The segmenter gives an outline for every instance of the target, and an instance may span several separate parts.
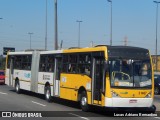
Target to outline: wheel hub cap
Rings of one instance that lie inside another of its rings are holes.
[[[50,95],[49,89],[48,91],[47,89],[46,94],[47,99],[49,99]]]
[[[18,92],[19,88],[19,85],[17,84],[16,89]]]
[[[81,103],[83,106],[86,105],[87,101],[86,97],[82,97]]]

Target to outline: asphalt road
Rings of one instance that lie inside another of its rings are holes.
[[[15,117],[26,117],[30,116],[30,117],[34,116],[38,116],[38,117],[42,116],[42,118],[37,118],[37,120],[44,119],[46,119],[45,116],[48,116],[47,119],[53,119],[52,117],[54,117],[54,119],[58,119],[62,120],[63,119],[67,120],[65,119],[73,120],[71,119],[86,120],[90,120],[113,119],[132,119],[134,118],[142,120],[145,119],[145,120],[156,119],[160,119],[160,117],[130,117],[112,117],[109,110],[108,114],[105,113],[107,112],[98,108],[92,108],[93,111],[91,112],[82,112],[80,108],[78,103],[60,99],[55,98],[51,103],[46,102],[43,95],[36,94],[31,92],[24,91],[20,94],[17,94],[12,87],[8,87],[7,85],[1,85],[0,88],[0,107],[1,115],[5,116],[9,114],[10,114]],[[160,111],[160,95],[156,95],[155,98],[154,103],[156,106],[158,111]],[[29,118],[32,119],[36,120],[36,118]],[[137,115],[137,113],[135,114],[131,114],[133,115]],[[17,120],[17,118],[13,118],[11,119],[16,119]],[[26,119],[28,118],[24,118],[22,119]],[[8,112],[10,113],[5,113]]]

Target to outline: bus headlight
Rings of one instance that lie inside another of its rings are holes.
[[[119,95],[113,91],[111,91],[112,95],[112,97],[119,97]]]

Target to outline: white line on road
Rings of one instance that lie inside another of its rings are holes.
[[[0,92],[0,94],[5,94],[5,95],[9,93]]]
[[[160,117],[155,117],[153,118],[160,119]]]
[[[82,118],[80,119],[91,120],[89,119],[88,118],[77,115],[78,114],[68,113],[70,114],[77,117],[78,117]]]
[[[33,101],[31,102],[42,106],[45,107],[46,105]]]

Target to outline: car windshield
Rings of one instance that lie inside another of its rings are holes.
[[[151,67],[150,60],[143,60],[125,59],[117,59],[115,60],[110,60],[109,63],[111,83],[111,87],[132,87],[147,88],[151,88],[151,82],[152,84],[151,77]]]

